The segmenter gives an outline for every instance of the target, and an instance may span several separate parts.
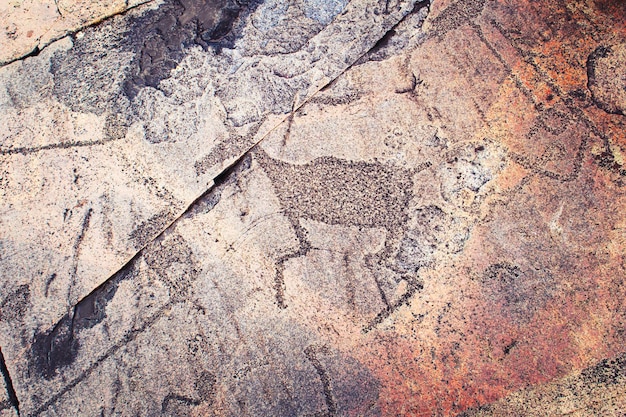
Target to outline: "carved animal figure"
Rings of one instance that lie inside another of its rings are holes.
[[[431,165],[427,163],[414,170],[408,170],[376,162],[353,162],[332,157],[321,157],[303,165],[290,164],[271,158],[260,149],[254,156],[271,180],[285,214],[291,222],[299,242],[299,249],[281,257],[278,261],[275,281],[276,301],[280,308],[286,308],[284,276],[285,262],[290,259],[306,255],[312,248],[305,230],[300,223],[300,219],[309,219],[332,225],[347,225],[385,228],[389,234],[381,251],[368,257],[366,261],[372,269],[377,264],[395,271],[407,285],[406,293],[394,302],[390,301],[379,278],[375,278],[385,307],[365,330],[370,329],[381,322],[422,288],[418,275],[419,268],[425,264],[432,250],[434,225],[444,214],[439,208],[433,207],[422,209],[422,213],[412,213],[423,218],[423,234],[409,228],[409,203],[412,198],[413,178],[414,173]]]

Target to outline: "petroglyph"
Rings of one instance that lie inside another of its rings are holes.
[[[0,276],[0,417],[49,415],[336,416],[565,414],[612,415],[622,411],[626,309],[624,275],[625,224],[623,79],[624,5],[608,1],[501,2],[473,1],[298,0],[292,1],[166,0],[138,6],[131,1],[109,18],[50,44],[45,38],[31,40],[41,49],[0,69]],[[11,2],[17,11],[39,2],[40,21],[59,14],[69,26],[78,7],[94,17],[91,0]],[[16,23],[0,29],[13,40],[41,36]]]

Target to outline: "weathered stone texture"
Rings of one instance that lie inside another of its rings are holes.
[[[519,391],[491,404],[463,413],[464,417],[477,416],[508,416],[513,415],[536,416],[557,415],[580,416],[621,416],[626,408],[626,386],[625,375],[626,367],[624,353],[617,357],[604,360],[593,366],[586,369],[581,372],[553,382]]]
[[[0,65],[17,60],[29,55],[35,55],[51,43],[71,33],[77,32],[104,19],[153,0],[117,0],[104,2],[91,0],[8,0],[0,4]]]
[[[517,2],[468,0],[427,3],[366,1],[224,2],[201,4],[182,1],[141,7],[44,48],[40,55],[0,68],[0,110],[8,125],[1,131],[2,195],[0,343],[23,415],[370,416],[622,415],[624,392],[625,293],[626,253],[623,64],[626,15],[622,4],[596,1]]]
[[[277,8],[270,3],[249,2],[228,14],[235,3],[221,2],[220,8],[207,10],[171,1],[158,8],[142,7],[86,30],[83,35],[58,41],[38,55],[2,68],[2,113],[7,126],[2,133],[3,185],[3,273],[14,278],[1,283],[7,297],[23,285],[28,285],[32,295],[22,330],[28,334],[47,327],[72,311],[77,302],[106,280],[171,223],[212,184],[212,179],[267,133],[291,111],[370,49],[385,31],[413,8],[412,2],[393,4],[386,12],[368,1],[346,4],[341,15],[336,4],[331,11],[337,16],[331,21],[318,16],[307,17],[305,5]],[[273,35],[261,36],[254,22],[266,19],[266,30],[287,31],[300,20],[300,38],[286,51],[277,51],[270,41]],[[163,44],[171,31],[176,32],[177,42]]]

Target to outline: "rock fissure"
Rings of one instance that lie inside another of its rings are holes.
[[[0,281],[0,341],[22,415],[206,415],[381,416],[402,414],[481,415],[521,415],[520,407],[603,415],[624,408],[621,358],[558,388],[568,398],[525,401],[509,394],[527,386],[542,395],[554,385],[531,386],[559,379],[605,358],[624,357],[623,235],[623,117],[600,106],[625,107],[614,87],[624,55],[622,20],[594,3],[581,10],[560,0],[540,7],[532,2],[351,0],[242,1],[232,0],[163,0],[155,4],[52,45],[41,55],[0,71],[0,109],[8,116],[1,147],[0,200],[5,201],[0,253],[4,281]],[[0,377],[0,414],[15,415],[13,402]],[[68,23],[75,12],[69,0],[57,0]],[[45,0],[49,16],[56,17],[55,0]],[[100,138],[125,140],[113,143],[92,143]],[[8,37],[30,29],[6,29]]]
[[[33,344],[31,361],[47,380],[56,376],[58,370],[73,363],[80,348],[80,342],[76,336],[82,329],[92,327],[103,320],[106,316],[105,308],[116,292],[121,282],[130,279],[134,276],[135,264],[142,255],[146,247],[160,238],[175,224],[177,220],[190,213],[212,209],[217,202],[213,199],[211,194],[216,193],[227,183],[237,176],[238,172],[250,166],[247,152],[214,178],[214,185],[193,202],[187,209],[155,237],[149,241],[120,269],[72,307],[71,312],[65,315],[50,331],[36,335]]]
[[[23,61],[28,58],[38,56],[41,52],[43,50],[53,43],[67,37],[74,37],[79,32],[85,29],[96,26],[117,16],[123,15],[139,7],[155,1],[156,0],[143,0],[135,5],[129,5],[126,1],[126,8],[121,11],[103,17],[94,21],[87,25],[85,25],[66,31],[66,33],[61,36],[55,37],[44,43],[36,45],[31,51],[23,55],[8,60],[4,62],[0,62],[0,68],[7,66],[16,62]],[[58,5],[58,0],[54,0],[55,6],[60,17],[64,18]]]
[[[4,408],[12,407],[16,410],[18,417],[20,416],[20,405],[14,386],[13,381],[7,367],[4,355],[0,347],[0,373],[2,374],[7,392],[8,397],[7,406],[9,406]]]

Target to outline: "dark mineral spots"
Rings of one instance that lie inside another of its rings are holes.
[[[73,47],[66,52],[59,52],[53,57],[50,71],[54,76],[54,95],[73,110],[101,114],[108,111],[115,113],[124,112],[142,87],[157,87],[183,59],[188,48],[198,45],[205,49],[212,48],[218,52],[225,47],[232,47],[238,35],[233,30],[240,18],[254,10],[263,1],[259,0],[167,0],[157,9],[149,11],[140,16],[105,24],[87,29],[82,37],[75,37]],[[114,130],[129,123],[124,120],[119,120],[107,128]]]
[[[389,166],[376,162],[353,162],[331,157],[322,157],[303,165],[293,165],[272,159],[261,151],[255,157],[272,182],[285,214],[290,220],[300,244],[296,251],[285,255],[278,260],[275,286],[277,303],[280,308],[286,308],[284,274],[285,262],[296,257],[305,256],[312,248],[307,236],[307,231],[300,225],[300,219],[308,219],[332,225],[340,225],[384,228],[388,233],[384,248],[379,252],[368,257],[367,261],[372,269],[383,267],[389,268],[408,284],[404,295],[393,301],[388,297],[385,283],[376,278],[381,298],[386,307],[365,330],[369,330],[381,322],[412,297],[422,286],[418,279],[417,272],[422,263],[418,262],[406,269],[407,260],[399,258],[408,256],[404,247],[402,255],[398,254],[398,247],[405,234],[405,229],[410,218],[408,206],[412,198],[413,175],[415,171]],[[432,231],[428,230],[425,234],[430,235]],[[427,221],[423,226],[429,228]],[[392,288],[400,283],[394,282]]]
[[[469,417],[478,416],[485,417],[517,415],[531,415],[535,416],[552,415],[617,416],[623,417],[623,390],[617,387],[623,387],[626,380],[626,354],[622,353],[614,357],[605,359],[583,370],[579,374],[575,373],[559,380],[553,381],[546,385],[530,388],[516,393],[490,404],[467,410],[457,417]],[[572,412],[549,413],[545,411],[558,409],[558,407]]]
[[[8,322],[21,319],[30,306],[30,289],[28,285],[21,285],[13,292],[8,295],[0,304],[0,320]]]
[[[609,113],[622,115],[626,115],[626,44],[620,44],[611,46],[600,46],[589,55],[587,62],[588,88],[591,91],[594,103],[601,109]]]
[[[611,359],[605,359],[596,365],[586,369],[581,373],[581,377],[584,382],[588,384],[597,384],[610,385],[623,383],[624,379],[626,379],[626,354],[621,354],[621,355]]]
[[[412,196],[412,186],[411,171],[388,166],[378,163],[352,162],[332,157],[322,157],[304,165],[293,165],[278,161],[259,153],[259,161],[273,183],[286,214],[295,222],[301,217],[331,224],[353,225],[371,227],[383,227],[393,231],[405,224],[408,218],[407,206]]]
[[[318,358],[318,353],[328,353],[328,350],[324,347],[309,346],[304,350],[305,355],[316,371],[319,376],[321,383],[322,383],[324,396],[327,408],[326,416],[333,417],[337,415],[337,405],[332,393],[331,380],[326,370]]]
[[[468,21],[472,21],[473,20],[482,13],[485,6],[485,0],[470,0],[468,1],[464,1],[454,2],[441,13],[432,23],[438,29],[436,32],[438,36],[442,36],[446,33],[453,30]]]
[[[130,238],[133,242],[136,249],[141,249],[157,235],[161,231],[165,229],[175,218],[175,214],[165,211],[155,215],[138,225],[129,235]]]
[[[555,294],[556,288],[553,278],[549,271],[528,268],[523,270],[519,267],[506,262],[490,265],[485,272],[483,279],[486,290],[491,300],[499,304],[503,315],[519,323],[527,323],[536,312]]]

